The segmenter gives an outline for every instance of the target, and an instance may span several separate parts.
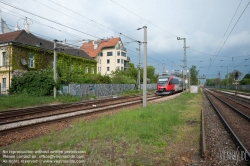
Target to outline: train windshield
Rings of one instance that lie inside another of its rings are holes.
[[[158,78],[158,84],[161,85],[165,85],[167,83],[168,79],[168,77],[162,77]]]

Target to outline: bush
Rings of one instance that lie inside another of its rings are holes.
[[[51,71],[47,70],[43,70],[45,71],[31,71],[27,72],[22,76],[16,76],[12,78],[12,82],[11,85],[9,92],[10,94],[19,93],[25,93],[29,94],[33,96],[45,96],[52,95],[53,93],[53,87],[56,85],[52,77],[52,75]]]
[[[134,78],[124,75],[114,75],[116,76],[112,77],[112,83],[115,84],[136,84],[136,80]]]

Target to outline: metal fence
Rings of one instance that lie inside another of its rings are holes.
[[[67,85],[61,87],[63,88],[58,92],[64,94],[68,94],[72,96],[78,96],[82,97],[87,96],[93,96],[97,97],[104,96],[117,95],[124,91],[133,90],[137,89],[135,85],[133,84],[71,84]],[[147,89],[156,89],[156,84],[147,84]],[[142,85],[141,86],[142,88]]]

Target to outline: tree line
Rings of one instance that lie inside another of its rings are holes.
[[[235,70],[231,72],[230,72],[227,74],[226,74],[225,78],[221,79],[222,78],[216,78],[206,79],[205,85],[208,86],[224,86],[231,85],[235,82],[234,78],[235,80],[235,73],[238,72],[239,76],[242,76],[242,73],[240,71],[236,70]],[[250,74],[246,74],[241,80],[240,78],[239,84],[242,85],[250,85]]]

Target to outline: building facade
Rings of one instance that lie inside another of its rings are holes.
[[[128,68],[128,64],[130,60],[131,59],[127,56],[127,52],[120,38],[111,38],[107,39],[94,41],[90,41],[82,44],[81,49],[86,52],[97,61],[97,72],[102,74],[103,75],[110,75],[112,71],[114,71],[118,69],[121,70],[125,70]]]
[[[11,79],[13,75],[16,71],[30,71],[46,69],[50,64],[52,67],[54,56],[54,42],[43,39],[23,30],[13,32],[5,33],[0,35],[0,82],[1,94],[7,94],[9,88],[11,84]],[[96,68],[97,62],[92,58],[85,52],[83,50],[61,44],[57,44],[57,66],[63,66],[67,72],[74,69],[75,70],[81,69],[85,70],[83,74],[93,74],[97,73]],[[66,48],[63,50],[58,48]]]

